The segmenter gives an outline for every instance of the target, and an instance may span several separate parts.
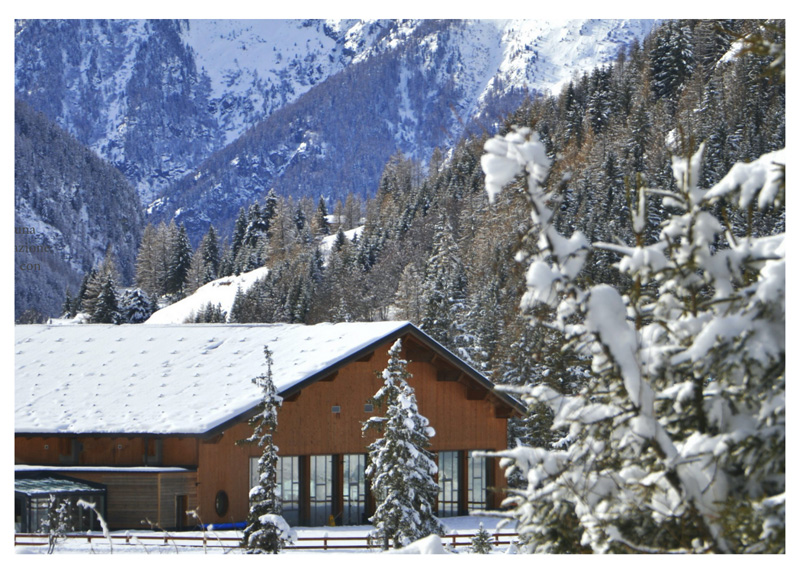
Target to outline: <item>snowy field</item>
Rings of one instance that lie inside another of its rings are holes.
[[[169,533],[165,544],[163,531],[110,531],[113,541],[111,547],[101,532],[95,532],[90,544],[85,538],[61,540],[56,545],[54,554],[203,554],[244,554],[241,549],[233,548],[234,543],[227,539],[239,539],[242,531],[207,531],[208,546],[204,549],[199,543],[204,533],[188,531]],[[465,516],[442,519],[446,529],[446,536],[442,538],[444,549],[435,542],[424,539],[411,547],[410,553],[456,552],[460,554],[470,554],[470,547],[461,545],[454,548],[448,545],[454,534],[474,534],[478,532],[480,524],[493,536],[500,519],[493,517]],[[322,537],[350,537],[365,538],[372,528],[370,525],[339,527],[295,527],[298,538],[319,538],[319,541],[298,542],[301,545],[322,545]],[[319,554],[323,553],[374,554],[380,549],[355,549],[331,550],[285,550],[284,554]],[[16,554],[48,554],[47,544],[30,546],[20,545],[15,547]],[[180,540],[172,539],[171,537],[197,537],[192,546],[182,545]],[[501,545],[493,548],[493,553],[508,553],[508,545]],[[513,526],[501,528],[501,533],[515,533]],[[349,541],[339,542],[329,540],[329,545],[345,546]],[[124,544],[121,538],[129,535],[130,544]],[[145,537],[157,536],[159,540],[149,540]],[[352,541],[363,546],[364,540]],[[220,542],[227,546],[220,547]]]

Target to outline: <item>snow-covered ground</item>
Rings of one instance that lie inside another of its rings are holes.
[[[335,233],[333,234],[322,238],[319,247],[324,256],[327,258],[330,253],[338,235]],[[343,232],[346,238],[350,241],[352,241],[356,238],[360,237],[364,229],[364,225]]]
[[[165,533],[150,531],[111,531],[110,536],[115,537],[130,536],[130,545],[114,541],[111,549],[101,533],[97,533],[90,544],[85,538],[62,540],[56,546],[55,553],[148,554],[241,554],[242,550],[235,548],[222,548],[213,545],[223,542],[228,545],[235,544],[228,540],[241,538],[241,531],[215,531],[211,529],[206,534],[210,545],[205,549],[200,546],[181,546],[181,541],[168,538],[166,543],[162,540]],[[446,527],[446,535],[476,533],[481,525],[493,535],[500,519],[496,517],[482,516],[463,516],[442,519]],[[371,525],[338,527],[294,527],[298,538],[347,537],[365,538],[372,529]],[[410,547],[409,553],[434,553],[438,548],[439,541],[433,542],[424,539]],[[377,549],[328,550],[303,550],[285,550],[286,554],[335,552],[344,553],[377,553]],[[14,547],[17,554],[47,554],[47,545],[29,546],[22,545]],[[445,552],[469,553],[469,546],[459,546],[455,548],[447,546],[450,540],[446,536],[440,540],[444,544]],[[170,532],[168,536],[185,537],[192,536],[202,538],[203,532]],[[497,546],[493,553],[508,553],[508,545]],[[513,526],[501,528],[501,533],[514,533]],[[144,539],[145,535],[162,537],[157,541]],[[318,542],[302,542],[299,544],[322,544]],[[343,545],[338,542],[333,544]]]

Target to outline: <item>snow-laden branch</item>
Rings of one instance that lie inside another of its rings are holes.
[[[617,269],[637,284],[635,294],[602,284],[583,288],[576,282],[590,245],[579,231],[567,238],[556,231],[544,186],[551,164],[537,135],[526,129],[518,129],[487,141],[482,159],[490,201],[510,182],[523,175],[539,249],[519,259],[528,263],[523,312],[544,304],[556,315],[541,324],[561,331],[571,347],[592,358],[592,377],[577,396],[563,396],[544,386],[530,387],[519,393],[527,403],[546,403],[554,413],[554,428],[568,428],[570,445],[559,450],[520,447],[495,454],[527,480],[527,488],[513,491],[506,502],[514,506],[520,532],[533,550],[550,551],[558,545],[549,540],[557,533],[601,553],[620,545],[638,551],[734,551],[738,541],[727,534],[727,518],[736,513],[743,490],[756,500],[784,487],[785,249],[783,235],[735,240],[710,209],[717,201],[738,195],[737,205],[746,209],[757,199],[759,208],[782,206],[784,189],[783,152],[775,152],[749,164],[738,164],[710,191],[699,186],[703,147],[692,156],[672,159],[677,191],[640,190],[631,215],[637,246],[596,242],[593,247],[620,255]],[[665,220],[655,243],[643,241],[647,219],[645,194],[656,195],[681,212]],[[658,544],[638,540],[643,535],[660,535]],[[576,525],[563,525],[567,517],[574,517]],[[677,536],[692,533],[694,540]]]

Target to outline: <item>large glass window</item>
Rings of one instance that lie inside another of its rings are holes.
[[[95,504],[98,511],[103,511],[103,497],[82,495],[73,497],[56,496],[55,506],[57,507],[64,501],[67,505],[67,513],[64,519],[68,532],[80,532],[100,528],[96,518],[96,514],[88,509],[76,505],[79,499]],[[48,518],[49,511],[52,505],[49,495],[30,499],[30,512],[28,532],[48,532],[41,524]]]
[[[488,463],[486,457],[476,457],[472,456],[470,451],[467,460],[468,475],[467,479],[468,483],[467,505],[469,511],[482,510],[487,509],[488,468]]]
[[[310,490],[309,494],[310,508],[310,526],[319,526],[328,524],[329,518],[332,513],[333,497],[333,456],[329,455],[310,456]]]
[[[438,453],[438,465],[439,469],[438,478],[439,489],[438,500],[438,516],[443,517],[459,515],[459,481],[460,477],[459,456],[459,452],[455,451],[444,451]]]
[[[276,478],[277,489],[282,505],[282,516],[290,525],[295,526],[300,523],[300,490],[301,486],[300,467],[300,456],[279,456],[277,465]],[[258,486],[258,465],[259,457],[250,457],[250,488]]]
[[[343,500],[342,525],[354,525],[366,523],[365,513],[366,505],[365,480],[366,456],[362,454],[345,454],[344,460]]]
[[[300,494],[301,488],[300,465],[300,459],[298,456],[278,457],[277,480],[277,484],[281,499],[282,505],[282,516],[290,525],[295,526],[300,523]]]

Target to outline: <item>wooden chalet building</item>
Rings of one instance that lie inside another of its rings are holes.
[[[16,530],[36,531],[49,486],[61,488],[61,496],[69,496],[67,479],[97,502],[112,529],[141,528],[144,520],[167,529],[245,522],[260,448],[238,443],[252,432],[248,422],[260,402],[260,392],[250,380],[266,371],[262,347],[268,346],[273,354],[273,378],[284,401],[278,416],[279,473],[284,517],[292,525],[365,524],[374,507],[364,477],[367,447],[375,435],[362,436],[362,422],[377,412],[368,402],[381,386],[380,372],[386,367],[389,347],[400,337],[421,412],[437,432],[431,441],[439,463],[438,515],[444,517],[498,507],[503,495],[493,490],[505,482],[496,460],[471,456],[472,450],[497,450],[506,448],[507,419],[523,409],[515,399],[494,390],[492,383],[413,325],[402,321],[312,325],[28,325],[16,327],[15,367]],[[200,520],[186,512],[196,510]]]

